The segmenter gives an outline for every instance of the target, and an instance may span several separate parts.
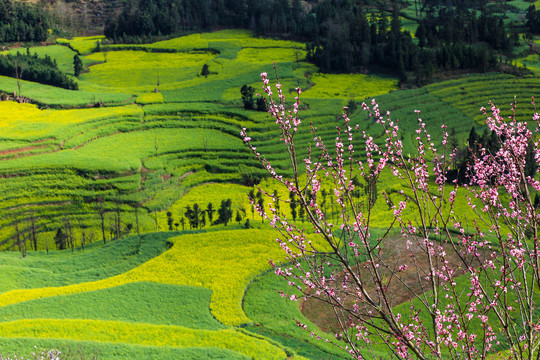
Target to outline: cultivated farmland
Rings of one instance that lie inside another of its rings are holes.
[[[406,135],[403,139],[406,151],[412,151],[417,107],[437,142],[441,142],[440,125],[447,124],[459,146],[464,146],[472,126],[482,133],[483,117],[478,110],[492,100],[502,104],[518,98],[520,116],[531,117],[530,95],[539,91],[540,83],[531,75],[518,78],[502,74],[476,74],[415,89],[399,90],[396,78],[378,74],[337,75],[320,74],[315,66],[307,62],[304,43],[258,38],[248,31],[228,30],[191,35],[150,44],[97,46],[102,37],[59,39],[56,46],[30,48],[30,52],[55,59],[62,70],[73,74],[73,55],[80,54],[86,69],[78,78],[79,91],[71,91],[21,80],[21,93],[33,103],[0,102],[0,249],[13,251],[0,253],[0,352],[30,354],[34,345],[100,354],[100,359],[151,358],[170,359],[342,359],[342,354],[333,346],[315,338],[334,337],[321,331],[311,334],[295,326],[291,319],[309,323],[296,304],[277,295],[276,289],[282,286],[270,271],[269,259],[281,260],[285,257],[275,242],[276,235],[250,205],[247,194],[261,190],[279,197],[284,215],[292,216],[288,192],[265,178],[265,171],[244,145],[239,130],[247,128],[262,153],[266,154],[278,171],[290,176],[289,160],[273,122],[267,113],[245,109],[239,89],[248,84],[260,93],[260,74],[267,71],[274,80],[273,61],[287,98],[293,100],[296,87],[302,87],[301,104],[303,125],[296,137],[299,157],[305,156],[313,140],[308,123],[316,123],[318,135],[331,142],[340,123],[341,107],[375,96],[383,108],[391,111]],[[351,109],[352,121],[381,141],[382,130],[363,111]],[[393,212],[383,200],[378,201],[372,222],[383,227]],[[390,174],[382,174],[384,189],[392,201],[401,185]],[[13,93],[17,88],[17,80],[0,76],[0,92]],[[331,193],[323,206],[329,217],[338,216],[337,205]],[[231,218],[217,223],[220,207],[230,199]],[[190,224],[186,210],[197,205],[202,211],[196,224]],[[460,214],[467,216],[466,204],[457,204]],[[200,75],[204,64],[209,66],[209,76]],[[65,250],[55,250],[63,238]],[[211,203],[214,213],[206,211]],[[354,145],[364,145],[360,138]],[[306,219],[298,217],[299,226]]]

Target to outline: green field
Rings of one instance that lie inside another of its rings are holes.
[[[373,97],[399,121],[406,153],[414,150],[417,108],[436,142],[441,142],[441,124],[455,130],[456,142],[463,147],[472,126],[482,133],[484,120],[479,108],[492,100],[504,106],[517,97],[519,117],[531,117],[530,97],[540,90],[540,84],[534,75],[519,77],[498,73],[474,74],[408,90],[398,88],[398,79],[384,74],[321,74],[313,64],[307,62],[304,43],[255,37],[249,30],[226,30],[180,37],[151,44],[104,45],[96,52],[101,36],[57,40],[57,45],[29,48],[32,53],[51,56],[68,75],[73,73],[73,55],[80,54],[86,68],[78,79],[78,92],[22,81],[21,92],[32,104],[0,101],[0,250],[12,250],[0,253],[0,355],[15,353],[29,356],[34,346],[100,355],[100,359],[150,358],[169,359],[346,359],[343,352],[297,327],[292,318],[311,323],[300,311],[296,302],[285,302],[276,292],[284,286],[269,270],[268,259],[285,259],[275,240],[276,235],[252,208],[247,193],[260,189],[268,193],[277,192],[284,215],[291,216],[288,190],[265,178],[265,171],[242,142],[240,129],[247,128],[257,147],[284,175],[291,175],[290,163],[273,120],[267,113],[243,109],[240,90],[245,83],[261,93],[260,73],[266,72],[275,80],[274,61],[287,99],[291,102],[300,86],[302,123],[295,138],[299,157],[307,155],[307,146],[314,144],[309,122],[317,125],[317,134],[331,143],[341,122],[342,107],[350,103],[358,104]],[[185,215],[187,207],[213,205],[215,222],[221,203],[231,199],[232,220],[227,224],[211,224],[208,212],[201,215],[205,223],[202,229],[191,229]],[[382,130],[359,109],[350,111],[352,121],[382,144]],[[372,224],[384,228],[393,213],[381,199],[374,209]],[[401,184],[384,172],[379,189],[396,201]],[[55,251],[58,231],[72,234],[73,248]],[[16,79],[0,76],[0,91],[11,94],[18,88]],[[408,30],[415,30],[414,5],[404,9]],[[330,196],[325,210],[331,219],[338,215],[338,204]],[[458,214],[473,217],[465,203],[457,203]],[[358,156],[364,154],[362,136],[354,140]],[[536,71],[536,57],[519,60]],[[26,246],[26,258],[18,252],[17,235]],[[315,329],[315,335],[328,339],[335,336]],[[209,77],[199,75],[204,64],[209,65]],[[245,230],[246,219],[254,229]]]

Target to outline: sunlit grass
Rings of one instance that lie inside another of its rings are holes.
[[[30,50],[30,54],[37,54],[41,58],[48,56],[56,62],[60,70],[67,73],[73,73],[73,58],[76,53],[72,50],[65,46],[59,45],[50,45],[48,46],[37,46],[29,48]],[[10,50],[3,53],[15,54],[19,53],[26,54],[27,52],[26,48],[14,48]]]
[[[15,304],[10,306],[0,307],[0,317],[3,322],[25,319],[46,317],[52,319],[84,319],[118,321],[144,323],[163,325],[174,325],[198,329],[217,330],[226,328],[211,315],[209,308],[211,294],[210,290],[202,288],[142,282],[137,282],[106,289],[62,296],[46,298]],[[108,306],[102,305],[105,300]]]
[[[62,44],[69,44],[71,48],[77,51],[81,54],[87,54],[95,50],[97,46],[97,41],[101,41],[105,38],[102,34],[98,36],[80,37],[76,37],[70,40],[61,38],[57,39],[57,43]]]
[[[310,88],[304,91],[304,96],[310,98],[337,98],[350,99],[354,98],[360,100],[369,97],[381,95],[397,89],[397,79],[386,77],[382,77],[375,75],[351,74],[342,75],[317,73],[311,76],[311,81],[314,85]]]
[[[216,56],[208,52],[192,53],[149,53],[142,51],[110,51],[107,55],[107,61],[99,64],[93,65],[90,72],[81,75],[81,79],[91,83],[114,89],[118,91],[149,92],[159,85],[172,86],[176,83],[191,79],[198,76],[203,65]],[[94,53],[85,57],[89,60],[99,61],[103,60],[103,53]]]
[[[126,103],[131,99],[131,95],[119,92],[113,94],[110,89],[98,89],[97,91],[73,90],[69,90],[52,86],[22,80],[20,81],[21,89],[21,95],[43,104],[53,106],[72,106],[89,105],[94,104],[99,101],[108,104],[113,104]],[[0,91],[12,94],[18,91],[17,79],[10,77],[0,76]]]

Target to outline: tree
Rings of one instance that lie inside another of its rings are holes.
[[[224,224],[226,227],[228,223],[232,218],[232,213],[233,215],[232,208],[231,209],[232,204],[231,199],[226,199],[228,200],[222,200],[220,207],[218,210],[218,218],[216,221],[217,224]]]
[[[81,59],[80,58],[78,54],[74,55],[74,75],[78,78],[81,73],[83,70],[83,64]]]
[[[210,201],[207,206],[206,212],[208,215],[208,217],[210,225],[213,223],[213,215],[215,211],[214,207],[213,209],[213,205]]]
[[[275,188],[272,196],[273,197],[277,212],[279,213],[280,211],[280,200],[278,192]]]
[[[18,99],[22,99],[21,90],[21,79],[23,78],[23,74],[26,68],[26,66],[20,59],[19,53],[18,55],[13,58],[14,74],[17,81],[17,86],[18,90],[17,97]]]
[[[23,258],[26,257],[26,240],[23,233],[22,235],[21,232],[19,228],[19,222],[18,218],[15,222],[16,240],[17,246]]]
[[[30,239],[32,246],[33,244],[34,251],[37,251],[38,247],[38,241],[37,232],[36,221],[35,217],[33,213],[31,213],[29,221],[30,221],[30,228],[31,230],[30,235]]]
[[[206,79],[210,73],[208,64],[204,64],[201,71],[201,76],[205,76]]]
[[[197,203],[194,203],[193,205],[193,209],[192,218],[189,220],[192,222],[193,226],[195,229],[199,228],[201,216],[201,209]]]
[[[319,153],[309,153],[304,161],[299,161],[294,139],[299,129],[299,114],[281,117],[280,106],[285,106],[283,95],[278,89],[280,100],[277,104],[270,98],[270,111],[279,127],[282,141],[291,161],[292,179],[280,174],[258,151],[243,128],[241,134],[256,157],[273,178],[294,193],[297,205],[303,207],[317,240],[273,210],[268,214],[260,208],[261,215],[270,219],[281,236],[279,244],[286,254],[286,261],[274,263],[276,274],[286,279],[292,291],[283,291],[282,296],[296,302],[302,296],[308,301],[316,299],[326,304],[335,317],[336,337],[344,342],[333,341],[355,358],[379,357],[372,346],[375,341],[387,348],[387,355],[397,358],[440,359],[483,359],[497,352],[510,359],[535,359],[540,341],[540,320],[535,312],[540,296],[536,289],[540,288],[540,219],[533,205],[535,192],[540,190],[540,181],[525,174],[527,148],[532,145],[536,154],[539,146],[530,142],[533,133],[513,115],[509,120],[502,117],[498,108],[492,105],[490,115],[483,109],[488,127],[499,138],[499,148],[493,154],[484,148],[470,158],[470,183],[462,189],[457,183],[448,186],[445,180],[451,161],[445,145],[449,136],[443,125],[442,144],[436,145],[416,111],[418,125],[414,152],[404,151],[397,124],[373,101],[371,106],[361,105],[377,121],[385,138],[376,141],[353,126],[345,111],[337,136],[330,147],[318,134],[315,126],[311,127]],[[356,172],[365,179],[372,194],[384,171],[389,171],[401,189],[392,202],[393,215],[386,229],[376,235],[372,233],[375,202],[369,200],[361,210],[353,200],[354,185],[348,178]],[[340,215],[334,224],[325,219],[316,201],[309,202],[306,189],[310,190],[315,200],[323,182],[331,183]],[[463,212],[455,200],[462,196],[476,218],[466,224]],[[364,138],[367,162],[355,152],[354,139],[357,134]],[[396,250],[396,245],[405,247],[403,255],[389,260],[385,253]],[[396,307],[396,293],[409,299],[403,307]],[[300,177],[300,166],[305,166],[305,177]]]
[[[121,210],[120,206],[121,202],[117,194],[114,201],[115,203],[115,221],[114,225],[115,233],[115,238],[118,239],[123,235],[122,232]]]
[[[57,250],[62,250],[66,249],[66,242],[67,238],[65,234],[63,233],[61,229],[58,229],[55,235],[54,239]]]
[[[204,228],[206,225],[206,213],[203,209],[202,211],[201,209],[199,217],[199,222],[200,228]]]
[[[142,243],[142,239],[140,234],[139,213],[140,203],[137,202],[132,205],[134,209],[136,223],[135,223],[137,235],[139,241],[138,242],[139,248]]]
[[[167,222],[169,231],[173,231],[173,223],[172,212],[168,211],[167,212],[166,214],[167,218]]]
[[[87,229],[85,225],[81,219],[79,219],[78,222],[78,227],[80,228],[81,236],[81,248],[84,252],[85,249],[85,246],[89,239],[87,236]]]
[[[104,244],[106,244],[105,223],[105,215],[106,211],[104,203],[104,199],[102,197],[98,196],[97,198],[96,196],[94,203],[94,207],[100,218],[101,227],[102,233],[102,237]]]
[[[193,222],[193,211],[190,205],[188,205],[187,204],[186,209],[184,214],[188,221],[188,223],[190,227],[190,229],[192,229],[194,225]]]
[[[63,222],[65,241],[66,245],[72,250],[72,253],[74,251],[75,241],[73,230],[73,227],[71,219],[69,216],[67,216],[63,218]]]
[[[293,221],[296,221],[297,215],[296,206],[297,208],[296,196],[295,192],[291,190],[289,193],[289,195],[290,203],[289,203],[291,211],[291,214]]]
[[[253,99],[254,93],[254,88],[245,84],[244,84],[240,90],[244,107],[245,109],[250,110],[254,108],[254,97]]]
[[[263,209],[261,210],[259,211],[264,211],[264,201],[262,197],[259,197],[257,203],[258,209]],[[261,215],[261,220],[263,224],[264,222],[264,216]]]
[[[239,225],[242,220],[242,217],[239,210],[236,211],[236,215],[235,219],[238,223]]]
[[[267,111],[267,107],[266,102],[263,97],[258,97],[256,103],[256,110],[259,111],[265,112]]]

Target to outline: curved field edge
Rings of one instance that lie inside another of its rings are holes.
[[[271,270],[252,281],[246,289],[243,301],[243,307],[246,315],[255,322],[247,326],[247,330],[270,338],[292,349],[297,353],[310,359],[349,359],[345,352],[334,345],[335,339],[333,334],[325,333],[317,328],[314,324],[301,313],[298,302],[289,300],[289,298],[281,296],[279,292],[288,290],[300,297],[299,291],[289,287],[284,279],[275,275]],[[292,321],[297,321],[308,326],[308,331],[298,326],[291,326]]]
[[[41,318],[46,317],[50,319],[78,319],[120,321],[161,325],[173,325],[196,329],[217,330],[226,328],[213,317],[209,309],[211,290],[202,288],[144,282],[126,284],[112,288],[75,294],[38,299],[2,307],[0,307],[0,318],[3,322],[24,319]]]
[[[131,236],[117,241],[109,242],[104,246],[102,241],[87,245],[84,251],[69,252],[65,251],[49,251],[28,252],[27,257],[23,259],[17,252],[0,252],[0,293],[0,298],[10,291],[23,291],[27,289],[49,287],[58,287],[101,280],[125,273],[160,255],[170,247],[169,238],[180,233],[176,232],[168,233],[149,233],[141,235],[140,239],[136,236]]]
[[[31,319],[0,323],[0,332],[3,337],[26,337],[30,334],[34,338],[54,338],[91,341],[97,341],[154,346],[164,346],[188,348],[206,347],[228,349],[247,356],[253,359],[281,360],[291,355],[281,348],[268,342],[262,338],[256,337],[235,329],[227,329],[215,331],[190,329],[177,326],[142,324],[110,321],[80,320]]]
[[[276,236],[272,230],[231,230],[178,236],[170,239],[174,246],[161,255],[123,274],[97,281],[66,286],[24,290],[15,290],[0,294],[0,306],[4,306],[41,298],[110,288],[128,283],[146,281],[166,284],[196,286],[212,290],[210,309],[217,320],[227,325],[237,326],[252,322],[242,310],[242,298],[247,284],[255,277],[269,268],[268,259],[284,260],[284,255],[280,248],[271,240]]]

